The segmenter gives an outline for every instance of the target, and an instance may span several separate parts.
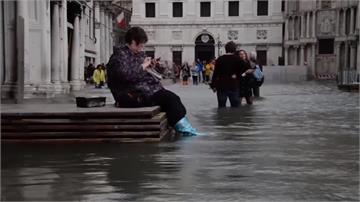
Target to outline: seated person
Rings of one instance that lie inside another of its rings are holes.
[[[125,37],[126,46],[116,48],[107,65],[108,85],[116,102],[116,107],[141,107],[159,105],[164,112],[166,112],[168,120],[170,126],[174,127],[176,131],[185,135],[197,135],[197,131],[193,128],[186,117],[186,110],[181,101],[179,96],[163,87],[158,78],[148,72],[146,68],[152,68],[155,64],[156,61],[146,56],[142,50],[148,39],[144,30],[139,27],[133,27],[126,32]]]

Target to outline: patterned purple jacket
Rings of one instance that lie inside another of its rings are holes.
[[[155,78],[149,73],[143,70],[141,66],[146,56],[144,52],[139,53],[135,54],[126,46],[124,46],[115,48],[113,55],[111,56],[107,66],[108,85],[112,92],[116,101],[118,101],[119,97],[123,95],[130,94],[134,95],[139,96],[146,99],[150,98],[154,93],[164,88],[163,87],[159,80]]]

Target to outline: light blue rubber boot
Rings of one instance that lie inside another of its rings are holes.
[[[176,123],[174,127],[176,131],[182,134],[184,135],[182,136],[195,136],[199,134],[191,125],[187,117],[183,117],[181,120]]]

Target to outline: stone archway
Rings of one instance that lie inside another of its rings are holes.
[[[215,41],[213,37],[209,34],[207,33],[203,33],[198,36],[195,41],[195,59],[200,59],[200,61],[208,61],[213,58],[214,58],[215,54]]]

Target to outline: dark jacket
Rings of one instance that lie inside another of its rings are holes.
[[[117,102],[131,98],[141,106],[144,101],[149,99],[155,93],[163,88],[159,80],[155,78],[149,73],[143,70],[141,66],[145,58],[145,54],[143,52],[134,54],[127,46],[123,46],[115,49],[113,55],[111,56],[107,66],[108,85],[114,97]]]
[[[239,86],[239,80],[241,76],[242,72],[249,68],[249,64],[244,62],[238,56],[231,54],[227,54],[219,57],[216,61],[213,75],[212,79],[212,83],[210,84],[211,88],[218,90],[238,90]]]

